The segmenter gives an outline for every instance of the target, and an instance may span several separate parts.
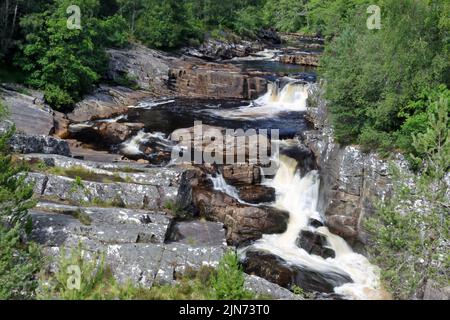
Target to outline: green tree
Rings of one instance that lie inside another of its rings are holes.
[[[53,6],[41,13],[30,14],[21,19],[21,27],[26,35],[19,63],[21,67],[29,75],[26,83],[45,91],[45,98],[52,106],[57,107],[67,106],[80,99],[84,94],[89,92],[99,80],[106,70],[108,60],[105,51],[105,46],[120,46],[126,44],[126,36],[123,32],[126,24],[123,18],[115,16],[99,20],[99,0],[58,0]],[[67,16],[66,9],[71,5],[78,5],[82,11],[81,29],[68,30],[67,25]]]
[[[342,143],[358,143],[362,145],[387,147],[392,149],[396,147],[396,136],[403,123],[416,112],[407,108],[409,103],[420,99],[421,93],[442,83],[448,87],[448,78],[450,63],[448,44],[448,24],[441,24],[442,17],[448,15],[444,10],[444,2],[438,1],[385,0],[380,2],[382,17],[382,30],[368,30],[366,26],[366,6],[361,6],[354,13],[351,20],[344,29],[326,49],[321,61],[321,74],[326,80],[326,97],[329,102],[329,109],[337,140]]]

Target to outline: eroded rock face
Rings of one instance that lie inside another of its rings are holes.
[[[333,133],[328,121],[326,104],[321,94],[321,89],[313,88],[311,98],[314,107],[308,108],[307,116],[317,130],[304,132],[304,142],[311,149],[315,156],[317,166],[321,173],[321,198],[319,204],[319,211],[324,212],[325,224],[331,231],[347,240],[358,252],[367,241],[367,235],[364,230],[364,222],[367,217],[374,213],[375,209],[374,204],[378,201],[390,196],[392,189],[391,179],[389,175],[389,163],[378,155],[374,153],[365,154],[357,146],[341,146],[333,139]],[[395,155],[395,164],[402,169],[407,168],[407,163],[401,155]]]
[[[25,154],[32,153],[55,154],[59,155],[68,156],[70,155],[70,149],[67,141],[56,138],[51,136],[41,135],[34,135],[20,134],[20,133],[14,135],[9,142],[10,145],[13,151],[17,153],[21,153]]]
[[[313,292],[332,293],[334,288],[353,281],[348,274],[343,273],[329,272],[320,272],[296,265],[289,264],[281,258],[268,252],[252,249],[246,251],[242,260],[245,272],[256,275],[281,286],[290,289],[295,285],[300,287],[306,291]]]
[[[170,88],[180,95],[192,97],[203,97],[223,99],[254,99],[266,91],[267,82],[264,78],[248,76],[244,74],[236,66],[230,65],[199,62],[201,63],[189,62],[177,63],[169,72],[169,78]]]
[[[176,196],[177,192],[177,188],[171,187],[148,185],[129,183],[103,183],[91,181],[84,181],[78,182],[74,179],[66,177],[39,173],[29,173],[27,177],[28,181],[34,183],[34,191],[36,195],[44,199],[52,200],[65,201],[76,204],[98,204],[121,207],[144,209],[161,209],[167,201],[173,200]]]

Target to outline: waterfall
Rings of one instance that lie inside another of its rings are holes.
[[[287,230],[282,234],[265,235],[251,246],[277,255],[289,263],[306,267],[323,273],[332,272],[350,275],[354,282],[345,284],[333,290],[349,299],[377,299],[386,298],[387,294],[381,289],[379,270],[376,266],[371,265],[367,258],[354,252],[341,237],[333,234],[325,227],[319,227],[315,231],[325,236],[330,246],[335,252],[335,258],[329,258],[325,259],[317,255],[310,254],[296,245],[296,240],[301,230],[305,228],[314,228],[308,225],[309,218],[318,216],[317,207],[319,195],[320,178],[317,171],[311,171],[301,178],[295,159],[280,155],[278,164],[279,168],[274,178],[263,182],[267,185],[274,187],[276,191],[276,200],[275,207],[289,212],[290,216]]]
[[[208,176],[211,181],[213,182],[213,186],[214,190],[222,192],[240,201],[238,191],[234,186],[227,184],[225,180],[221,174],[217,174],[214,176]]]
[[[161,132],[156,132],[146,133],[143,129],[134,136],[121,144],[120,149],[121,153],[134,156],[144,154],[140,149],[141,145],[148,142],[152,139],[159,145],[166,148],[173,148],[173,143],[167,139],[165,134]]]
[[[264,95],[245,106],[235,109],[230,109],[210,110],[209,112],[224,118],[245,120],[266,119],[273,117],[280,113],[287,112],[299,112],[306,111],[307,101],[308,96],[309,84],[304,83],[294,79],[288,78],[284,78],[282,82],[270,82],[268,85],[268,90]]]

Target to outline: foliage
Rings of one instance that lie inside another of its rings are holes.
[[[79,100],[84,94],[89,92],[105,72],[107,64],[107,58],[104,47],[122,46],[128,41],[124,31],[126,23],[122,17],[114,16],[102,19],[98,18],[99,0],[63,0],[55,2],[44,11],[29,14],[20,19],[20,25],[25,37],[24,43],[20,46],[21,52],[18,63],[23,70],[29,75],[26,81],[29,85],[44,90],[47,102],[57,108],[67,106]],[[81,29],[68,30],[67,25],[68,16],[66,10],[71,5],[78,5],[83,11],[81,22]]]
[[[26,299],[32,297],[37,284],[34,275],[39,269],[40,265],[40,255],[38,247],[32,243],[26,243],[23,239],[25,232],[30,231],[31,221],[27,211],[35,205],[32,199],[32,186],[28,185],[25,180],[24,167],[13,165],[11,155],[8,154],[9,148],[7,143],[14,131],[14,128],[7,132],[0,135],[0,299]],[[5,114],[4,109],[0,103],[0,116]]]
[[[219,263],[216,274],[212,278],[211,282],[213,289],[213,298],[220,300],[232,300],[251,299],[252,294],[244,288],[244,284],[245,278],[238,257],[234,251],[228,251],[223,257]]]
[[[429,92],[441,85],[448,88],[450,60],[447,39],[449,30],[447,25],[438,23],[449,13],[444,10],[444,2],[434,1],[386,0],[380,3],[382,15],[382,30],[368,30],[366,26],[366,14],[364,10],[357,11],[343,30],[326,49],[321,61],[321,72],[326,81],[326,97],[329,102],[329,109],[338,141],[345,144],[357,142],[377,145],[376,140],[380,140],[379,146],[390,149],[397,147],[396,142],[403,147],[407,144],[411,131],[416,132],[424,129],[417,122],[424,117],[415,108],[418,101],[423,99],[424,92]],[[402,128],[405,121],[409,122]]]
[[[178,278],[176,284],[155,284],[150,288],[135,285],[130,282],[122,283],[117,282],[105,262],[104,255],[96,253],[89,253],[79,244],[77,248],[72,249],[69,254],[63,249],[60,254],[56,273],[41,276],[38,299],[71,299],[80,300],[99,299],[104,300],[108,299],[143,300],[186,300],[231,299],[250,299],[256,297],[243,289],[243,276],[242,271],[238,270],[237,260],[234,253],[227,253],[221,262],[222,269],[215,270],[211,267],[203,266],[199,270],[187,269],[184,275]],[[226,284],[219,286],[214,284],[214,279],[225,278],[224,272],[231,272],[232,279],[226,279]],[[73,267],[78,266],[80,273],[79,290],[75,285]],[[233,280],[238,282],[232,285]]]
[[[450,268],[449,247],[449,229],[450,225],[448,217],[450,205],[447,186],[444,177],[450,166],[450,141],[448,117],[448,101],[438,100],[427,111],[427,128],[425,132],[414,135],[413,145],[417,152],[423,155],[420,159],[422,169],[419,175],[413,175],[399,170],[396,166],[392,166],[394,186],[393,195],[391,199],[379,205],[378,213],[368,222],[367,227],[369,231],[374,237],[374,244],[368,247],[375,263],[381,267],[383,280],[395,297],[400,299],[421,298],[427,282],[431,280],[444,286],[448,285]]]

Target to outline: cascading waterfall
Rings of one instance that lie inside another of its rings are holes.
[[[329,258],[325,259],[320,256],[310,254],[296,245],[296,240],[301,230],[305,228],[313,228],[307,224],[310,217],[318,217],[317,207],[319,195],[320,178],[317,171],[311,171],[301,178],[297,163],[294,159],[281,155],[278,162],[279,168],[274,178],[263,183],[276,189],[276,202],[274,206],[290,213],[290,217],[287,229],[283,234],[264,235],[261,239],[255,242],[252,247],[273,253],[290,263],[303,266],[324,273],[331,272],[348,274],[354,282],[345,284],[333,290],[349,299],[379,299],[388,297],[381,287],[378,267],[374,266],[362,255],[355,253],[342,238],[329,232],[326,227],[319,227],[316,231],[326,237],[330,246],[335,252],[335,258]]]
[[[268,85],[268,92],[248,105],[236,109],[226,110],[211,110],[210,112],[221,117],[232,119],[253,120],[270,118],[280,113],[293,111],[298,112],[306,111],[306,107],[308,94],[309,84],[293,79],[287,78],[287,82],[281,88],[279,82],[270,82]]]

